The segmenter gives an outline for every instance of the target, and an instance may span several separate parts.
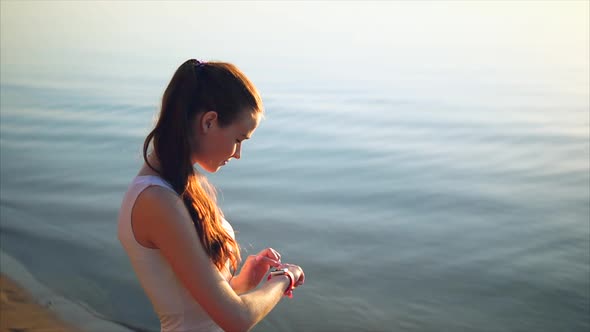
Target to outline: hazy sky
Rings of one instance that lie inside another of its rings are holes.
[[[92,62],[99,68],[102,59],[120,58],[128,65],[137,66],[160,63],[175,63],[188,58],[216,59],[239,62],[246,66],[282,67],[286,64],[295,69],[309,66],[315,68],[349,66],[359,68],[377,68],[391,64],[406,65],[410,63],[428,65],[434,63],[447,64],[460,63],[464,66],[501,62],[539,66],[555,65],[587,68],[589,55],[589,1],[523,1],[421,2],[415,3],[394,1],[388,2],[267,2],[223,1],[219,2],[97,1],[1,1],[1,64],[32,65],[42,67],[60,67]]]

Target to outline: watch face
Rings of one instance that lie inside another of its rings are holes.
[[[274,276],[287,274],[288,270],[287,268],[282,268],[284,269],[277,269],[273,271],[270,272],[270,274]]]

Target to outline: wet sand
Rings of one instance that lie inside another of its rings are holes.
[[[32,298],[30,294],[20,287],[17,283],[3,275],[0,275],[0,332],[80,332],[80,330],[65,323],[53,312],[48,308],[39,304]]]

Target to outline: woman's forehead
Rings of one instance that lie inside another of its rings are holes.
[[[244,113],[236,122],[238,128],[244,132],[244,134],[249,134],[256,129],[260,121],[261,117],[259,113],[249,112],[244,112]]]

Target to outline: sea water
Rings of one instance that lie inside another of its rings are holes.
[[[270,246],[282,253],[283,260],[303,266],[307,283],[294,292],[294,298],[283,300],[255,331],[587,331],[590,327],[590,129],[587,68],[558,68],[521,77],[498,68],[416,68],[391,69],[387,75],[352,77],[346,80],[324,77],[299,81],[271,73],[256,82],[265,102],[266,116],[251,140],[244,142],[241,160],[234,160],[208,179],[217,187],[222,208],[235,229],[244,256]],[[61,296],[92,310],[98,319],[110,320],[137,330],[158,331],[159,323],[116,237],[117,212],[124,192],[141,165],[141,146],[154,121],[159,101],[171,74],[127,78],[123,72],[101,75],[56,76],[36,71],[29,76],[4,75],[1,84],[0,152],[1,198],[1,250],[24,266],[37,280]]]

